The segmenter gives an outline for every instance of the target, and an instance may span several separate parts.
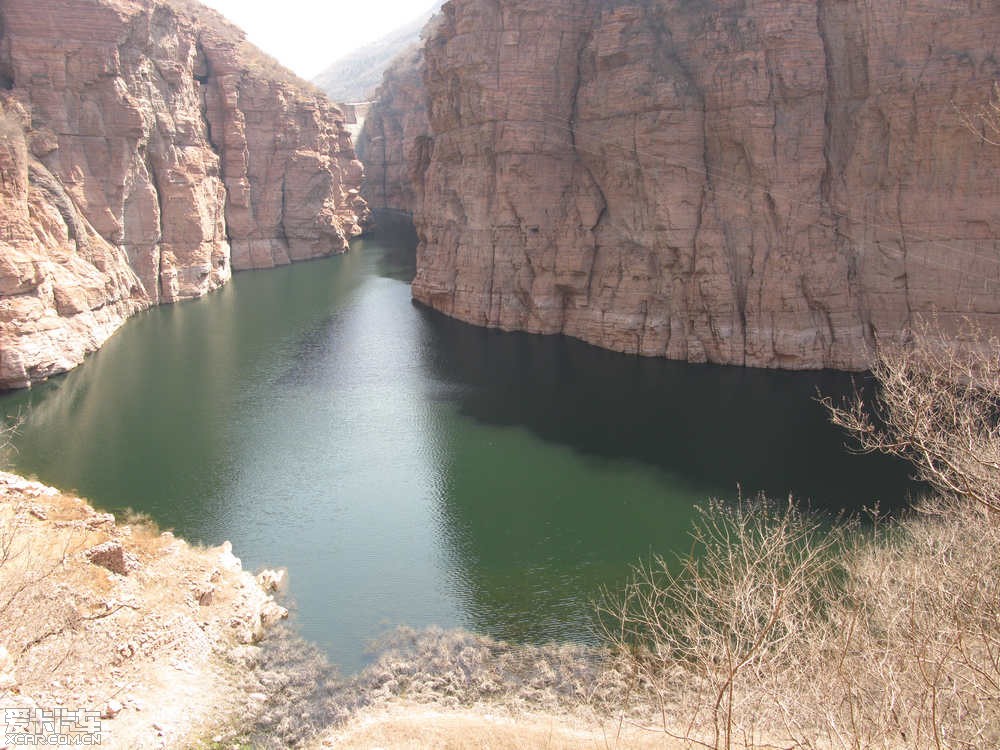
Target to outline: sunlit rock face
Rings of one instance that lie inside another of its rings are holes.
[[[0,388],[20,387],[73,367],[105,341],[127,317],[151,305],[199,297],[225,284],[234,269],[266,267],[343,251],[368,213],[359,192],[362,173],[338,108],[245,42],[242,33],[197,3],[142,0],[8,0],[0,5],[0,83],[2,87],[0,258]]]
[[[871,4],[845,0],[652,0],[632,3],[578,0],[451,0],[425,42],[421,93],[408,83],[404,97],[421,99],[430,116],[418,150],[413,129],[398,119],[381,130],[398,141],[385,149],[410,160],[405,167],[391,163],[378,194],[414,210],[420,241],[414,298],[457,318],[480,325],[545,333],[561,332],[615,350],[670,358],[765,367],[863,369],[876,339],[898,336],[917,315],[934,314],[947,326],[966,316],[996,332],[1000,310],[1000,149],[986,144],[964,125],[962,114],[986,103],[999,72],[1000,4],[919,0]],[[391,119],[402,97],[398,85],[380,112]]]

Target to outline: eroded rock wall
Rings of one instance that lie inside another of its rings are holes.
[[[986,145],[963,125],[961,112],[985,103],[999,74],[1000,7],[996,3],[918,0],[887,3],[856,0],[653,0],[642,2],[575,0],[452,0],[424,45],[431,159],[419,172],[423,197],[415,211],[420,240],[414,298],[448,314],[481,325],[543,333],[562,332],[611,349],[687,360],[786,368],[865,368],[874,338],[897,336],[916,315],[936,313],[945,325],[965,315],[996,332],[1000,305],[1000,148]]]
[[[320,94],[247,71],[246,64],[227,40],[205,34],[202,38],[205,60],[205,114],[211,146],[221,155],[221,168],[228,194],[225,213],[231,246],[233,270],[269,267],[346,251],[349,239],[359,233],[368,208],[359,195],[364,168],[356,156],[341,111]]]
[[[423,198],[424,174],[432,156],[433,140],[430,136],[426,91],[424,84],[425,60],[422,48],[414,48],[396,59],[384,75],[382,83],[376,93],[377,104],[369,113],[358,141],[358,154],[367,169],[362,194],[373,209],[389,208],[414,213]]]
[[[5,118],[0,153],[5,165],[0,192],[6,210],[0,218],[0,387],[22,387],[74,366],[104,342],[128,316],[150,305],[200,297],[226,283],[235,269],[266,267],[343,251],[368,212],[359,195],[362,173],[338,109],[246,43],[241,33],[213,12],[187,0],[169,4],[153,0],[8,0],[0,5],[0,73]]]
[[[28,117],[23,109],[7,101],[0,116],[0,387],[19,387],[72,368],[108,338],[129,316],[148,307],[150,301],[123,248],[108,242],[83,215],[61,182],[32,154],[26,133]]]

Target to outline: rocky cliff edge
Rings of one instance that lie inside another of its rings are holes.
[[[200,297],[226,283],[233,270],[268,267],[344,251],[367,217],[367,207],[359,195],[362,173],[340,111],[314,90],[247,43],[241,32],[213,11],[187,0],[166,3],[155,0],[8,0],[0,5],[0,389],[22,387],[73,367],[103,343],[129,316],[152,305]]]
[[[450,0],[425,42],[421,74],[393,73],[369,122],[388,145],[369,152],[370,196],[413,210],[420,240],[414,298],[461,320],[485,326],[574,336],[609,349],[692,361],[786,368],[865,368],[877,338],[898,336],[918,317],[934,315],[946,327],[967,316],[988,331],[1000,329],[1000,152],[966,127],[963,115],[984,105],[999,74],[1000,5],[983,2],[816,0],[623,1],[565,0]],[[429,112],[425,133],[395,113],[413,111],[413,98]]]

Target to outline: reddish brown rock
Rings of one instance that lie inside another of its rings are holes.
[[[366,167],[362,194],[370,206],[376,209],[391,208],[413,213],[422,200],[424,173],[430,161],[432,149],[424,83],[424,56],[420,47],[403,53],[387,71],[376,94],[377,105],[370,111],[358,140],[358,152]]]
[[[856,369],[866,367],[874,337],[898,335],[916,315],[936,312],[945,323],[967,314],[990,330],[1000,329],[1000,149],[984,144],[964,127],[959,111],[985,102],[999,73],[1000,5],[922,0],[886,3],[822,0],[609,3],[592,0],[451,0],[424,47],[432,156],[418,171],[422,194],[414,215],[421,240],[414,298],[465,321],[501,328],[571,335],[608,348],[653,356],[767,367]],[[406,206],[403,185],[386,192]]]
[[[223,172],[229,192],[225,210],[232,247],[234,269],[264,268],[346,251],[348,240],[359,233],[368,208],[359,196],[363,171],[345,127],[343,114],[321,94],[289,82],[266,77],[247,67],[228,39],[214,34],[202,35],[206,79],[205,112],[212,144],[221,155]]]
[[[106,241],[87,220],[57,178],[31,152],[25,135],[26,111],[6,96],[0,111],[0,387],[20,387],[75,366],[107,339],[129,316],[149,306],[148,298],[123,249]]]
[[[197,3],[178,0],[172,4],[151,0],[10,0],[0,5],[0,83],[3,87],[4,129],[0,150],[4,177],[0,193],[0,388],[24,386],[72,367],[104,342],[128,316],[151,305],[200,297],[227,282],[233,269],[264,267],[346,251],[348,238],[358,233],[368,209],[358,195],[361,177],[341,113],[319,94],[246,43],[240,31]]]
[[[93,547],[85,552],[86,559],[93,564],[98,565],[120,575],[128,575],[129,567],[125,551],[121,543],[116,540],[111,540]]]

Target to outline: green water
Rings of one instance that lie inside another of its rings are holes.
[[[693,505],[713,495],[728,498],[764,490],[781,498],[791,492],[825,508],[899,504],[908,490],[905,468],[881,459],[849,455],[813,397],[817,388],[832,394],[847,392],[851,379],[833,374],[794,374],[691,365],[617,355],[562,338],[497,333],[466,326],[413,305],[407,283],[413,272],[413,240],[404,230],[387,230],[355,243],[349,255],[270,271],[238,274],[230,286],[204,300],[155,310],[132,321],[80,369],[32,390],[0,397],[0,414],[22,413],[27,420],[8,459],[16,470],[82,494],[109,511],[133,506],[189,539],[215,545],[229,538],[247,567],[287,566],[298,628],[348,671],[361,666],[368,641],[397,624],[462,626],[504,638],[542,641],[591,638],[591,602],[601,585],[616,586],[642,556],[686,550]]]

